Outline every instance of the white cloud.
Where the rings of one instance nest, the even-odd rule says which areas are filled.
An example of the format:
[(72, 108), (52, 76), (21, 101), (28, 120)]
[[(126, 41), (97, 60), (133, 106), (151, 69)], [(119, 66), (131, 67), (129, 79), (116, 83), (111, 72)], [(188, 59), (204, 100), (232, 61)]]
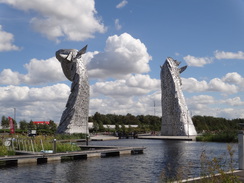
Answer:
[(151, 56), (148, 54), (146, 46), (138, 39), (133, 38), (130, 34), (124, 33), (119, 36), (115, 35), (108, 38), (106, 42), (105, 52), (96, 53), (90, 61), (87, 67), (89, 71), (89, 76), (93, 78), (107, 78), (111, 77), (118, 78), (125, 78), (127, 74), (136, 73), (145, 73), (150, 71), (149, 62), (151, 60)]
[(200, 95), (196, 96), (193, 96), (191, 99), (191, 101), (197, 104), (199, 103), (204, 104), (211, 104), (215, 103), (214, 97), (213, 96), (205, 95)]
[(213, 62), (213, 59), (212, 58), (204, 57), (196, 57), (189, 55), (188, 55), (184, 57), (183, 58), (189, 66), (202, 67), (207, 64), (209, 64)]
[(91, 89), (94, 96), (105, 95), (103, 96), (108, 96), (116, 98), (117, 97), (126, 97), (143, 95), (148, 94), (148, 93), (159, 89), (159, 80), (155, 79), (151, 79), (148, 75), (139, 75), (139, 74), (134, 76), (132, 75), (126, 79), (116, 80), (114, 81), (98, 82), (91, 86)]
[[(200, 113), (200, 115), (205, 115), (205, 114), (209, 113), (209, 105), (214, 104), (216, 102), (214, 98), (214, 97), (207, 95), (197, 95), (199, 96), (194, 96), (186, 100), (189, 110), (191, 111), (192, 115), (196, 115)], [(201, 113), (202, 111), (202, 114)]]
[(115, 26), (116, 30), (120, 30), (122, 27), (119, 22), (119, 19), (115, 19)]
[(28, 73), (24, 76), (23, 81), (24, 83), (31, 84), (41, 84), (45, 83), (62, 81), (66, 80), (66, 79), (61, 68), (61, 65), (59, 61), (54, 57), (51, 58), (46, 60), (42, 60), (32, 59), (29, 64), (25, 64), (25, 68), (27, 69)]
[(209, 83), (209, 89), (210, 91), (214, 91), (223, 92), (229, 94), (233, 94), (238, 92), (238, 86), (234, 85), (233, 85), (226, 83), (220, 79), (219, 78), (216, 78), (212, 79)]
[(223, 103), (225, 103), (232, 106), (244, 106), (244, 101), (242, 101), (240, 97), (233, 97), (235, 98), (231, 98), (224, 100), (223, 99)]
[(116, 7), (117, 8), (122, 8), (129, 2), (126, 0), (124, 0), (120, 2)]
[(236, 72), (231, 72), (233, 73), (228, 73), (221, 79), (224, 81), (228, 83), (235, 84), (239, 84), (244, 83), (244, 78), (242, 78), (242, 76)]
[(126, 79), (126, 84), (131, 87), (138, 87), (146, 89), (156, 90), (160, 88), (160, 80), (156, 79), (151, 79), (149, 75), (145, 75), (137, 74), (136, 75), (132, 75)]
[(216, 100), (213, 96), (205, 95), (201, 95), (197, 96), (194, 96), (190, 98), (187, 99), (187, 102), (190, 113), (194, 116), (194, 115), (209, 116), (222, 117), (231, 119), (238, 118), (244, 118), (244, 110), (242, 107), (238, 107), (244, 105), (240, 98), (239, 97), (231, 98), (223, 100)]
[(29, 84), (34, 85), (44, 84), (46, 83), (63, 81), (67, 80), (65, 77), (61, 68), (60, 62), (54, 57), (51, 58), (46, 60), (42, 60), (32, 59), (29, 63), (24, 65), (24, 66), (27, 70), (27, 74), (21, 74), (17, 72), (13, 72), (13, 71), (9, 69), (5, 69), (1, 72), (0, 73), (0, 84), (9, 85)]
[(200, 92), (207, 91), (208, 89), (208, 83), (205, 81), (198, 81), (197, 79), (193, 78), (182, 78), (182, 86), (183, 90), (190, 92)]
[(20, 50), (20, 48), (13, 44), (14, 38), (13, 34), (3, 31), (2, 26), (1, 24), (0, 26), (0, 52), (7, 51), (16, 50)]
[(244, 59), (244, 52), (240, 51), (236, 52), (237, 53), (232, 52), (228, 52), (220, 51), (216, 50), (215, 53), (215, 57), (218, 59)]
[(209, 81), (209, 82), (202, 80), (204, 81), (198, 81), (197, 79), (193, 78), (182, 78), (182, 87), (184, 91), (191, 92), (220, 92), (226, 94), (233, 94), (244, 90), (244, 78), (243, 78), (237, 73), (228, 73), (222, 78), (214, 78)]
[[(55, 84), (55, 85), (43, 87), (41, 88), (30, 88), (26, 86), (15, 86), (11, 85), (4, 87), (0, 87), (1, 94), (0, 99), (1, 102), (12, 101), (20, 101), (24, 103), (26, 103), (38, 101), (48, 101), (53, 100), (51, 101), (62, 99), (66, 99), (70, 91), (70, 87), (64, 84)], [(9, 105), (6, 103), (4, 103), (4, 105)]]
[(17, 9), (25, 11), (30, 11), (36, 12), (37, 17), (32, 18), (30, 22), (33, 27), (36, 31), (41, 33), (49, 39), (59, 41), (60, 38), (65, 38), (69, 40), (76, 41), (83, 41), (89, 38), (93, 38), (95, 32), (104, 33), (106, 30), (105, 26), (101, 22), (100, 18), (97, 17), (97, 13), (95, 8), (95, 4), (94, 0), (77, 0), (73, 1), (59, 0), (58, 2), (55, 0), (41, 0), (43, 1), (35, 0), (10, 0), (1, 0), (1, 4), (2, 3), (8, 4)]
[(228, 52), (220, 51), (216, 50), (214, 53), (214, 57), (196, 57), (189, 55), (188, 55), (184, 57), (183, 58), (189, 66), (202, 67), (207, 64), (208, 64), (212, 63), (214, 59), (242, 59), (243, 61), (244, 57), (244, 52), (240, 51), (236, 52)]
[[(119, 97), (115, 98), (108, 96), (107, 98), (103, 98), (97, 99), (98, 98), (93, 99), (93, 97), (90, 101), (90, 114), (93, 114), (98, 111), (99, 112), (105, 114), (120, 114), (125, 115), (128, 113), (130, 113), (134, 115), (148, 115), (146, 114), (154, 115), (154, 111), (155, 109), (155, 115), (161, 116), (161, 92), (155, 92), (153, 93), (148, 95), (124, 97)], [(154, 102), (156, 104), (154, 109)]]
[(13, 116), (13, 108), (16, 108), (17, 112), (17, 121), (22, 119), (31, 120), (48, 120), (53, 119), (57, 123), (65, 107), (65, 102), (66, 102), (70, 92), (70, 87), (64, 84), (55, 84), (57, 85), (42, 87), (44, 88), (30, 88), (26, 86), (12, 86), (12, 85), (4, 87), (0, 87), (0, 101), (1, 105), (0, 106), (1, 114), (7, 116)]
[[(187, 100), (188, 107), (190, 112), (193, 117), (194, 115), (207, 116), (224, 117), (229, 118), (231, 114), (227, 114), (226, 111), (227, 111), (231, 108), (227, 106), (225, 109), (222, 104), (224, 103), (220, 100), (216, 100), (213, 96), (205, 95), (200, 95), (198, 96), (194, 96), (188, 99)], [(221, 107), (223, 108), (219, 108), (219, 106), (223, 106)], [(231, 118), (235, 118), (233, 115)]]
[(0, 74), (0, 84), (3, 85), (17, 85), (21, 83), (21, 81), (22, 75), (17, 72), (14, 72), (10, 69), (4, 69)]

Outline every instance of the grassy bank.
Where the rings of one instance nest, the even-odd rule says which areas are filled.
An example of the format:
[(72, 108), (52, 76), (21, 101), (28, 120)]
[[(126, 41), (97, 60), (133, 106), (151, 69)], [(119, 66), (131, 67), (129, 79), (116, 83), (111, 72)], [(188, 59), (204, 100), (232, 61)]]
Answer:
[(231, 130), (229, 131), (225, 130), (227, 131), (210, 132), (203, 133), (202, 135), (197, 137), (196, 140), (196, 141), (213, 142), (238, 142), (238, 131), (236, 130)]

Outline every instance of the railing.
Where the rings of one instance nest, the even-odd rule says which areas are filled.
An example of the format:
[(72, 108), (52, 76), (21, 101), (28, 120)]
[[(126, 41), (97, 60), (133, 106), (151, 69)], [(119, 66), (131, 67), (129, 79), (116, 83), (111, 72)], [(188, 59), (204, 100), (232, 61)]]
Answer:
[(20, 152), (20, 151), (24, 152), (35, 153), (40, 152), (44, 152), (48, 150), (53, 150), (54, 142), (53, 142), (49, 140), (48, 143), (44, 143), (42, 139), (26, 138), (2, 138), (2, 144), (5, 145), (8, 149), (9, 150), (16, 151)]

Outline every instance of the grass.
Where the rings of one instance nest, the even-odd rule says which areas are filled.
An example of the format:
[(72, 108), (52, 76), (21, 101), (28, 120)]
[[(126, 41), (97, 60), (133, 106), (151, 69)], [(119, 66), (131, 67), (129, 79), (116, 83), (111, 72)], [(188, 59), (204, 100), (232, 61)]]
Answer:
[(6, 156), (7, 154), (7, 156), (11, 155), (15, 155), (15, 152), (11, 150), (10, 150), (6, 147), (2, 145), (0, 147), (0, 156)]
[[(15, 142), (15, 146), (16, 146), (18, 150), (30, 151), (39, 152), (47, 150), (54, 150), (54, 140), (50, 138), (42, 137), (38, 137), (33, 138), (23, 139), (19, 139)], [(82, 150), (74, 143), (72, 143), (68, 142), (64, 143), (57, 141), (56, 142), (56, 152), (60, 152), (75, 151)]]
[[(39, 152), (47, 150), (54, 150), (54, 142), (53, 144), (54, 138), (57, 139), (56, 143), (56, 152), (60, 152), (77, 151), (82, 150), (75, 143), (67, 142), (63, 143), (58, 141), (59, 140), (63, 140), (68, 139), (68, 140), (75, 139), (79, 139), (85, 135), (79, 134), (75, 134), (73, 135), (58, 135), (54, 137), (55, 136), (45, 136), (27, 137), (22, 135), (8, 136), (3, 137), (0, 141), (0, 156), (13, 155), (15, 155), (15, 150), (24, 151)], [(8, 147), (5, 146), (4, 143), (8, 138), (13, 139), (11, 145)]]

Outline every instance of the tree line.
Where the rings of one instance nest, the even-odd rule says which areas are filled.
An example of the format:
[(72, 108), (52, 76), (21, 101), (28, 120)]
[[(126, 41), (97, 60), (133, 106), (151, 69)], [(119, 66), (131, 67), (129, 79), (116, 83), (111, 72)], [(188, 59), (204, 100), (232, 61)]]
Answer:
[[(115, 125), (115, 131), (126, 131), (124, 125), (137, 125), (139, 126), (135, 129), (130, 128), (129, 131), (136, 130), (139, 132), (161, 131), (161, 124), (162, 118), (157, 116), (149, 115), (133, 115), (129, 113), (125, 115), (109, 114), (101, 114), (97, 111), (94, 115), (90, 116), (88, 121), (93, 123), (93, 127), (92, 131), (101, 132), (112, 130), (103, 126), (110, 125)], [(227, 119), (218, 117), (206, 116), (202, 116), (198, 115), (192, 117), (192, 120), (198, 133), (209, 132), (213, 133), (221, 131), (236, 131), (241, 129), (240, 123), (244, 123), (244, 119), (236, 118), (238, 119)], [(51, 123), (49, 125), (45, 124), (34, 124), (32, 120), (28, 122), (22, 119), (19, 123), (19, 129), (14, 119), (13, 121), (15, 125), (15, 129), (26, 132), (27, 130), (34, 129), (41, 133), (55, 133), (57, 128), (56, 122), (55, 124), (53, 120), (48, 121)], [(2, 116), (1, 124), (3, 129), (9, 129), (9, 122), (7, 117)]]
[[(96, 125), (99, 130), (99, 126), (101, 130), (103, 125), (111, 125), (109, 124), (118, 125), (138, 125), (138, 129), (139, 128), (143, 131), (160, 131), (161, 129), (161, 124), (162, 118), (157, 116), (147, 115), (139, 115), (135, 116), (129, 113), (127, 115), (107, 114), (101, 114), (97, 112), (93, 115), (93, 116), (89, 117), (89, 121), (93, 122), (95, 127)], [(244, 125), (244, 119), (239, 118), (235, 119), (228, 119), (219, 117), (205, 116), (204, 116), (197, 115), (192, 117), (192, 120), (195, 127), (198, 133), (209, 132), (213, 132), (211, 133), (222, 131), (233, 131), (240, 130), (241, 128), (240, 124), (243, 123)]]
[(192, 117), (192, 120), (198, 133), (205, 132), (213, 132), (224, 131), (237, 130), (241, 130), (241, 128), (240, 124), (243, 123), (244, 125), (244, 119), (239, 118), (235, 119), (228, 119), (219, 117), (205, 116), (204, 116), (197, 115)]
[[(160, 131), (161, 127), (161, 117), (150, 115), (138, 115), (136, 116), (129, 113), (125, 115), (109, 114), (101, 114), (97, 112), (94, 115), (89, 117), (89, 122), (93, 122), (93, 126), (95, 131), (106, 131), (109, 129), (104, 128), (104, 125), (115, 125), (115, 130), (118, 131), (131, 131), (133, 130), (139, 132), (156, 131)], [(135, 129), (129, 128), (130, 129), (125, 129), (124, 125), (137, 125), (139, 126)]]

